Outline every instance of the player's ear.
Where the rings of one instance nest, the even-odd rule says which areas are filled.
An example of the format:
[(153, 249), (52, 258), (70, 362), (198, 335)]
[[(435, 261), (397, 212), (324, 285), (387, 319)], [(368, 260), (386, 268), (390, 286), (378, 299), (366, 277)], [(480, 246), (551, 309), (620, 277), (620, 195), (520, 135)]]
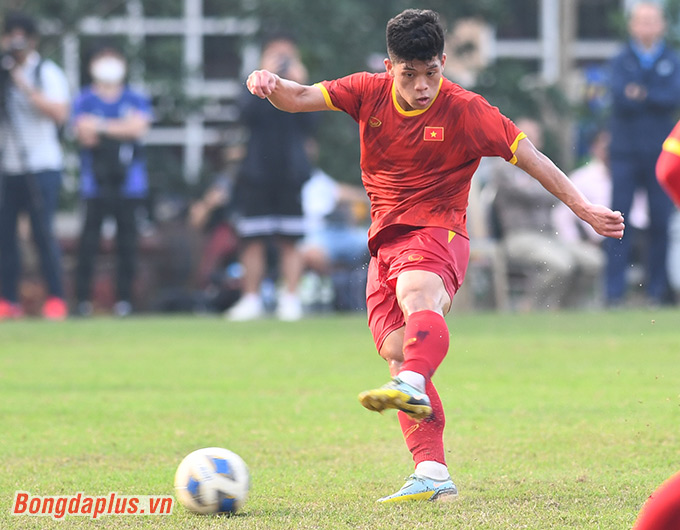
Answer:
[(384, 60), (384, 64), (386, 69), (386, 71), (390, 76), (394, 77), (393, 68), (394, 70), (394, 65), (390, 59), (389, 58), (385, 58)]
[(446, 61), (447, 57), (446, 53), (442, 53), (441, 64), (441, 65), (443, 71)]

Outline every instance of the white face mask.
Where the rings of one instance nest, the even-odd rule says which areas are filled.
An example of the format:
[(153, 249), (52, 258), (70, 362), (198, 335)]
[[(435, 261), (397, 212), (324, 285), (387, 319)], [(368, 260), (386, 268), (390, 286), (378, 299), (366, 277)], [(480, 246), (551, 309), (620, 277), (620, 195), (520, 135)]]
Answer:
[(95, 81), (104, 83), (117, 84), (121, 83), (124, 79), (126, 72), (126, 66), (124, 62), (117, 58), (108, 56), (97, 59), (92, 65), (90, 72)]

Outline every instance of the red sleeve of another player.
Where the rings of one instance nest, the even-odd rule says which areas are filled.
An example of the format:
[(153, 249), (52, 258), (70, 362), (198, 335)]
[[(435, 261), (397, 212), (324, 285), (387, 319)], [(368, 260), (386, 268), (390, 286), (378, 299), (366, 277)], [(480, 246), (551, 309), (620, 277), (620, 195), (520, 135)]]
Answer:
[(656, 167), (657, 178), (660, 184), (678, 207), (680, 207), (680, 121), (678, 123), (663, 144), (663, 149), (658, 159)]
[(513, 122), (500, 113), (499, 109), (492, 106), (480, 96), (470, 101), (466, 109), (465, 120), (465, 125), (468, 141), (468, 150), (471, 158), (475, 158), (499, 156), (508, 161), (513, 161), (518, 139), (522, 133)]
[(343, 111), (350, 115), (357, 121), (359, 121), (359, 113), (361, 101), (361, 95), (364, 91), (366, 79), (366, 73), (357, 73), (339, 79), (328, 81), (323, 81), (316, 84), (322, 91), (327, 105), (330, 109)]

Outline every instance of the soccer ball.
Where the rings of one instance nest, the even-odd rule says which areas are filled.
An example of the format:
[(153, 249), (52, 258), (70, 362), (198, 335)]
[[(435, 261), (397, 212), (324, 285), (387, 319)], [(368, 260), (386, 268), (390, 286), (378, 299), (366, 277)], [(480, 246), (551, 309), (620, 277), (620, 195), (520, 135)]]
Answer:
[(248, 468), (242, 458), (233, 452), (223, 448), (211, 447), (196, 450), (185, 457), (180, 464), (176, 472), (174, 481), (177, 499), (186, 509), (199, 514), (232, 514), (241, 509), (246, 500), (250, 485), (250, 480)]

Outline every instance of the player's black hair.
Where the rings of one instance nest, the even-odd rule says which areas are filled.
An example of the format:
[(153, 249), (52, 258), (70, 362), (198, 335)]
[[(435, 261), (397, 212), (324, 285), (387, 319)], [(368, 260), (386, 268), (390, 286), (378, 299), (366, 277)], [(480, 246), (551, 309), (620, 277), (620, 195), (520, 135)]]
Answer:
[(439, 14), (431, 10), (408, 9), (389, 20), (386, 30), (387, 51), (393, 62), (429, 61), (434, 57), (442, 58), (444, 50), (444, 31), (439, 19)]
[(3, 30), (4, 34), (8, 34), (18, 29), (23, 31), (27, 37), (34, 37), (38, 34), (36, 21), (32, 17), (20, 12), (8, 12), (5, 17)]

